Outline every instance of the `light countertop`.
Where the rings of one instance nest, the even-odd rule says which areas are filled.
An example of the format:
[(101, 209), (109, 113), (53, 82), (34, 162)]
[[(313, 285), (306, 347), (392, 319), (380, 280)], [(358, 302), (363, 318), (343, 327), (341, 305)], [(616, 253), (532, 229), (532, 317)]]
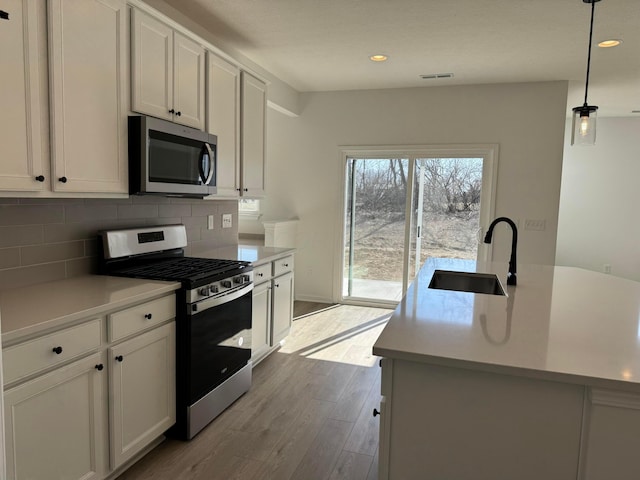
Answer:
[(179, 283), (136, 279), (98, 275), (85, 275), (47, 283), (0, 291), (0, 309), (3, 347), (9, 345), (20, 339), (44, 332), (119, 308), (175, 291), (180, 285)]
[(258, 245), (240, 245), (235, 246), (221, 247), (194, 253), (191, 256), (203, 258), (211, 258), (233, 260), (247, 261), (252, 263), (256, 266), (271, 261), (278, 259), (296, 252), (294, 248), (267, 247)]
[[(531, 265), (518, 265), (518, 283), (516, 287), (506, 286), (507, 264), (434, 259), (424, 265), (373, 347), (373, 353), (384, 357), (589, 385), (640, 391), (640, 283), (612, 276), (571, 267)], [(434, 269), (496, 273), (508, 291), (508, 297), (433, 289), (427, 288)]]

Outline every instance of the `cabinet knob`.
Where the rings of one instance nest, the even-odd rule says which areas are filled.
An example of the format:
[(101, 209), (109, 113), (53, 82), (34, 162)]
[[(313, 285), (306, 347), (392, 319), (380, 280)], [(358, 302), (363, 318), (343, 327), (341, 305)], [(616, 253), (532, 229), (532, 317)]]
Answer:
[(103, 364), (97, 364), (96, 366), (95, 364), (95, 369), (99, 370), (97, 371), (102, 371), (104, 368)]
[(169, 110), (169, 113), (174, 114), (175, 112), (175, 111), (173, 108)]
[(177, 116), (181, 116), (181, 112), (179, 111), (177, 111), (176, 114)]
[(257, 276), (262, 277), (265, 275), (262, 273), (258, 273)]
[(290, 264), (286, 263), (282, 265), (285, 267), (289, 267), (289, 265)]
[(152, 319), (152, 314), (150, 313), (147, 314), (146, 315), (145, 313), (144, 318), (148, 319)]
[(244, 188), (244, 191), (247, 192), (248, 192), (248, 188)]
[(53, 352), (59, 355), (60, 354), (61, 354), (63, 350), (61, 346), (57, 346), (52, 349)]
[(57, 179), (62, 183), (67, 183), (67, 178), (68, 177), (64, 176)]
[(277, 284), (273, 285), (277, 288), (279, 288), (279, 284)]
[(123, 360), (123, 356), (121, 355), (119, 355), (115, 357), (115, 360), (119, 362), (122, 362)]
[(45, 181), (45, 177), (43, 175), (39, 175), (35, 177), (35, 180), (39, 182), (43, 182)]
[(380, 415), (380, 411), (378, 411), (375, 407), (373, 410), (373, 416), (376, 417), (378, 415)]

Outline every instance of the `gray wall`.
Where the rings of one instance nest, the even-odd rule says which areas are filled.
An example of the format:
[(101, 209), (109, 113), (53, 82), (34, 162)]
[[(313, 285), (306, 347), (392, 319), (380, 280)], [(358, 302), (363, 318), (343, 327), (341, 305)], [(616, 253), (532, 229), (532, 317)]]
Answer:
[[(197, 250), (238, 244), (237, 222), (237, 200), (221, 201), (174, 199), (146, 196), (114, 200), (104, 199), (34, 199), (0, 198), (0, 289), (12, 288), (96, 272), (98, 254), (96, 235), (99, 230), (150, 225), (183, 223), (186, 227), (188, 238), (188, 253), (197, 254)], [(233, 217), (233, 228), (222, 229), (222, 213), (231, 213)], [(214, 215), (214, 230), (207, 230), (207, 215)]]
[(570, 122), (567, 129), (562, 177), (556, 263), (560, 265), (575, 266), (603, 273), (605, 265), (611, 265), (611, 274), (640, 282), (640, 226), (638, 210), (638, 181), (640, 177), (640, 118), (598, 118), (596, 146), (570, 147)]

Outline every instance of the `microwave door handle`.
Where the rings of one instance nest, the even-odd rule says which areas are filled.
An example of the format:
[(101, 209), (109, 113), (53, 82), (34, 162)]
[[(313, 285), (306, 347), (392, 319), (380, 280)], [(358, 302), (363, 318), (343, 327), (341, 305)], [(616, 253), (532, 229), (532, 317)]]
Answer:
[[(213, 161), (213, 151), (208, 143), (204, 143), (199, 166), (199, 172), (201, 179), (205, 185), (208, 185), (212, 178), (214, 172)], [(204, 156), (208, 154), (209, 160), (209, 169), (208, 174), (205, 174), (204, 169)]]

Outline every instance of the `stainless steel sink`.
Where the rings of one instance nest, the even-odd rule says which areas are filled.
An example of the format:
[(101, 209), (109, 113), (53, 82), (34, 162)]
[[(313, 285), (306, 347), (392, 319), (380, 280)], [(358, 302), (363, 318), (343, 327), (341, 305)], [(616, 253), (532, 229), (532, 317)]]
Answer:
[(440, 270), (435, 270), (430, 282), (428, 288), (449, 290), (506, 296), (506, 294), (501, 282), (495, 274), (463, 272)]

